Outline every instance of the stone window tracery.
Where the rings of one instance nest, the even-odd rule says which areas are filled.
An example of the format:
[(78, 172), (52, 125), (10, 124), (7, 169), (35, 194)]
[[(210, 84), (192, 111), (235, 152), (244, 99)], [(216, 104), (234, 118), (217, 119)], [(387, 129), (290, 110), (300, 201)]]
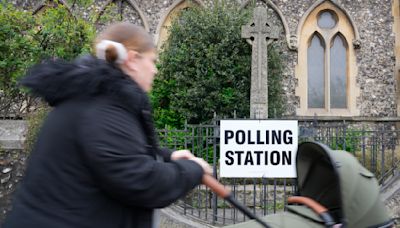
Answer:
[(201, 2), (203, 1), (196, 0), (192, 1), (188, 0), (176, 0), (170, 7), (166, 12), (164, 16), (161, 18), (160, 23), (156, 31), (156, 41), (158, 49), (161, 49), (163, 44), (167, 39), (169, 35), (169, 29), (172, 24), (172, 21), (175, 19), (179, 20), (180, 23), (185, 23), (179, 19), (179, 14), (182, 12), (189, 9), (190, 7), (197, 6), (203, 7), (205, 5)]
[(325, 1), (313, 9), (307, 16), (301, 29), (298, 53), (298, 63), (296, 75), (298, 79), (298, 87), (295, 92), (300, 98), (300, 107), (297, 111), (297, 115), (302, 116), (312, 116), (316, 115), (327, 116), (355, 116), (359, 114), (356, 105), (356, 98), (359, 94), (359, 89), (356, 84), (356, 72), (355, 52), (354, 48), (351, 44), (355, 37), (353, 28), (346, 15), (343, 11), (329, 1)]

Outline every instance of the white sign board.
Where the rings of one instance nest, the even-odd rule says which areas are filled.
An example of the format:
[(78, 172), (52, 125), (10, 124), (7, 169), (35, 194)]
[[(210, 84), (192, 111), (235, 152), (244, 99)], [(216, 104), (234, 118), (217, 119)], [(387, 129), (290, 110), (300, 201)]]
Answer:
[(220, 127), (220, 177), (255, 177), (278, 178), (296, 178), (296, 168), (295, 164), (298, 142), (298, 120), (221, 120)]

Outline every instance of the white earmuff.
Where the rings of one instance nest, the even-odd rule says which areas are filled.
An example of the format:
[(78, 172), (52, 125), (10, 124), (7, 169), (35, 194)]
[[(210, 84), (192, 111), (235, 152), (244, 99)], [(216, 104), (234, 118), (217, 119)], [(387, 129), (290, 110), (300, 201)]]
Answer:
[(113, 45), (116, 48), (117, 52), (117, 59), (115, 62), (119, 64), (122, 64), (127, 58), (128, 54), (126, 49), (123, 44), (114, 41), (108, 40), (103, 40), (97, 44), (96, 47), (96, 54), (97, 58), (105, 60), (106, 58), (106, 50), (109, 45)]

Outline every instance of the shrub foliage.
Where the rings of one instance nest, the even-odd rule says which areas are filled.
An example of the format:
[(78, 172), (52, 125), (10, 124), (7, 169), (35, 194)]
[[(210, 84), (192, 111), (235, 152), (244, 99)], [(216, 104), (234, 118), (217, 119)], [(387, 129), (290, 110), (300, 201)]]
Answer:
[[(220, 1), (215, 1), (214, 6), (210, 8), (190, 8), (182, 12), (178, 19), (173, 22), (169, 32), (169, 36), (160, 53), (159, 72), (157, 76), (152, 94), (152, 99), (157, 126), (163, 128), (165, 124), (180, 128), (185, 120), (195, 124), (209, 122), (213, 117), (215, 112), (218, 116), (232, 118), (234, 113), (241, 118), (249, 116), (250, 81), (251, 73), (251, 46), (241, 36), (241, 27), (249, 22), (251, 11), (245, 10), (240, 10), (240, 7)], [(270, 86), (269, 90), (271, 114), (279, 115), (282, 110), (282, 104), (280, 80), (275, 79), (281, 74), (280, 57), (272, 47), (269, 51), (269, 78)]]
[[(28, 130), (25, 144), (27, 152), (31, 150), (36, 139), (37, 134), (44, 119), (50, 109), (43, 104), (39, 104), (17, 85), (18, 81), (26, 72), (28, 68), (35, 64), (47, 59), (61, 58), (69, 60), (74, 58), (79, 55), (90, 52), (91, 44), (95, 31), (93, 24), (73, 15), (62, 5), (56, 3), (56, 7), (49, 7), (35, 15), (28, 11), (24, 11), (16, 8), (10, 4), (4, 4), (0, 3), (0, 39), (4, 42), (0, 42), (0, 115), (7, 118), (11, 117), (28, 119)], [(81, 4), (88, 0), (72, 1), (73, 6), (76, 4)]]
[(29, 112), (33, 99), (21, 92), (21, 89), (16, 85), (19, 78), (24, 75), (27, 69), (34, 64), (46, 59), (55, 58), (71, 59), (83, 53), (89, 52), (90, 48), (90, 43), (95, 31), (92, 24), (71, 14), (62, 4), (54, 8), (50, 7), (35, 15), (29, 12), (18, 9), (9, 4), (0, 4), (0, 39), (4, 42), (0, 42), (0, 91), (1, 103), (0, 111), (4, 118), (9, 116), (11, 109), (13, 117), (23, 117), (23, 114)]

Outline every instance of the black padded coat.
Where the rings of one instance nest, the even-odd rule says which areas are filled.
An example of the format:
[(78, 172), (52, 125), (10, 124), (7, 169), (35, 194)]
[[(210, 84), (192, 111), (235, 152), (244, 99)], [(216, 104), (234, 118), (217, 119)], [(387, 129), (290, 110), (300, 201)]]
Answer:
[[(26, 173), (14, 197), (12, 211), (7, 215), (3, 228), (115, 228), (151, 227), (153, 209), (167, 206), (181, 197), (201, 182), (203, 170), (197, 163), (188, 160), (170, 161), (170, 152), (158, 148), (155, 137), (150, 105), (146, 93), (122, 71), (100, 60), (87, 56), (73, 62), (48, 62), (33, 68), (23, 80), (21, 84), (31, 89), (33, 93), (40, 96), (54, 107), (43, 124), (36, 145), (29, 158)], [(156, 157), (163, 157), (165, 162), (161, 162)]]

